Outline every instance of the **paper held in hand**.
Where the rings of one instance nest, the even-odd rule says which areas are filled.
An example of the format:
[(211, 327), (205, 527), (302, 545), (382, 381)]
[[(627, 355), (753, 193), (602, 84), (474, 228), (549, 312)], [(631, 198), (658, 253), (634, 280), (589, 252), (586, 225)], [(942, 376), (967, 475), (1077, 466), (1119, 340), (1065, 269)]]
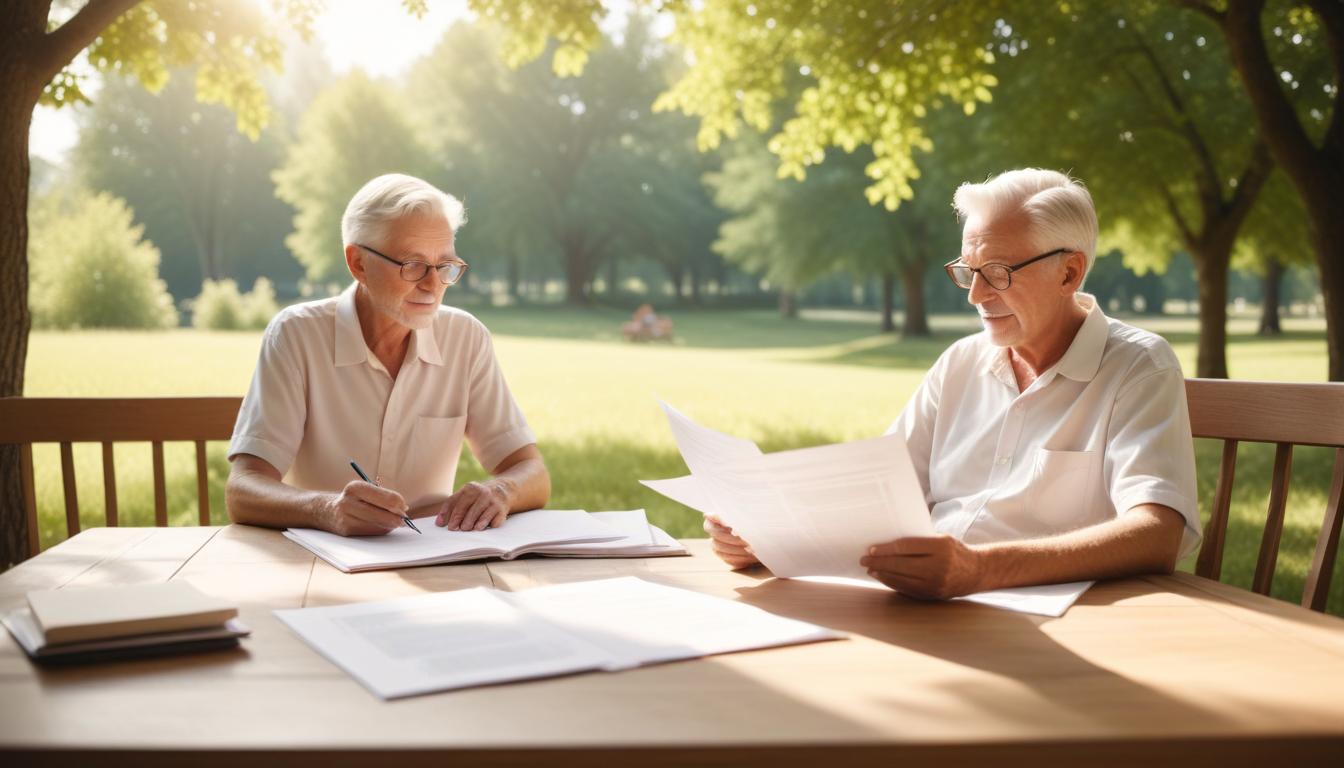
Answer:
[(643, 510), (589, 513), (581, 510), (536, 510), (509, 515), (501, 526), (480, 531), (451, 531), (435, 525), (432, 517), (421, 518), (422, 535), (402, 526), (381, 537), (348, 537), (313, 529), (288, 529), (283, 534), (344, 572), (352, 572), (461, 562), (493, 557), (511, 559), (526, 554), (572, 557), (648, 557), (686, 554), (684, 547), (665, 532), (648, 523)]
[(873, 439), (765, 454), (753, 443), (699, 425), (666, 403), (661, 403), (691, 476), (666, 480), (642, 481), (645, 486), (703, 513), (715, 515), (749, 542), (759, 560), (777, 577), (830, 576), (869, 578), (859, 561), (870, 546), (903, 537), (934, 535), (927, 507), (903, 437), (895, 433)]

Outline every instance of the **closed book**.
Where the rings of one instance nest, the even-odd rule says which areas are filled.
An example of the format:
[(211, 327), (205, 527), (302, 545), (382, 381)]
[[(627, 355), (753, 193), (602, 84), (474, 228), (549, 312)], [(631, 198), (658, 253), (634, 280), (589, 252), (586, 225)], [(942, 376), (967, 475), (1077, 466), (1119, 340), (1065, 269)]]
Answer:
[(29, 605), (47, 644), (60, 644), (219, 626), (238, 615), (236, 607), (220, 599), (206, 595), (184, 581), (165, 582), (122, 586), (35, 591), (28, 594)]

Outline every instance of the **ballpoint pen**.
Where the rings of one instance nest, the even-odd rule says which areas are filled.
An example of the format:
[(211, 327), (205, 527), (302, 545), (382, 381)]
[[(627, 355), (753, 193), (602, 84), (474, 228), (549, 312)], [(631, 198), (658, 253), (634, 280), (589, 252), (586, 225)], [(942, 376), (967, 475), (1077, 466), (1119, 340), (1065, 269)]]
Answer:
[[(370, 478), (354, 460), (350, 460), (350, 465), (352, 468), (362, 480), (378, 487), (379, 484)], [(423, 534), (408, 516), (403, 515), (402, 518), (406, 525), (418, 533)]]

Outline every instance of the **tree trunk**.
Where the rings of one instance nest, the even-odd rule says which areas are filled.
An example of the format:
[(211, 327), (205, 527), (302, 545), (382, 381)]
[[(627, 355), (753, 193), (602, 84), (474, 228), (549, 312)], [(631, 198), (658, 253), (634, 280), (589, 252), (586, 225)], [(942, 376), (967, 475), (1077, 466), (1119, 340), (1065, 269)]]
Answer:
[(1221, 256), (1208, 253), (1192, 253), (1196, 265), (1199, 308), (1199, 328), (1196, 377), (1224, 379), (1228, 378), (1226, 358), (1226, 333), (1228, 254)]
[(781, 317), (788, 319), (794, 319), (798, 318), (797, 296), (794, 292), (781, 289), (778, 294), (778, 306)]
[(507, 271), (507, 277), (509, 294), (517, 300), (521, 295), (521, 272), (520, 257), (516, 251), (509, 256)]
[(923, 339), (932, 335), (928, 321), (924, 289), (924, 277), (929, 259), (921, 252), (917, 252), (902, 267), (902, 282), (905, 304), (905, 319), (902, 335), (906, 338), (918, 337)]
[(702, 278), (698, 270), (695, 266), (691, 266), (689, 271), (690, 275), (691, 302), (697, 306), (702, 303), (701, 286)]
[[(1336, 90), (1326, 111), (1333, 117), (1319, 148), (1301, 123), (1265, 46), (1262, 15), (1265, 0), (1229, 0), (1220, 20), (1236, 70), (1249, 97), (1261, 135), (1276, 160), (1297, 189), (1307, 209), (1324, 302), (1327, 327), (1328, 376), (1331, 381), (1344, 381), (1344, 218), (1339, 215), (1338, 193), (1344, 186), (1344, 119), (1340, 118), (1344, 103)], [(1311, 8), (1320, 20), (1337, 87), (1344, 76), (1344, 7), (1336, 2), (1310, 2)]]
[(607, 262), (608, 273), (607, 274), (607, 290), (606, 292), (609, 297), (615, 297), (617, 293), (618, 276), (618, 258), (614, 252)]
[(1263, 292), (1261, 308), (1261, 316), (1257, 333), (1261, 335), (1280, 335), (1282, 331), (1280, 323), (1280, 306), (1281, 290), (1284, 268), (1277, 258), (1270, 256), (1266, 265), (1266, 270), (1263, 279)]
[(889, 271), (882, 273), (880, 278), (881, 290), (880, 328), (882, 332), (895, 332), (894, 313), (895, 274)]
[[(28, 299), (29, 280), (27, 219), (30, 171), (28, 151), (28, 132), (40, 85), (35, 88), (24, 85), (24, 80), (32, 80), (16, 50), (0, 52), (0, 107), (0, 397), (22, 396), (31, 317)], [(6, 570), (26, 558), (28, 530), (24, 508), (19, 453), (17, 446), (0, 446), (0, 571)]]

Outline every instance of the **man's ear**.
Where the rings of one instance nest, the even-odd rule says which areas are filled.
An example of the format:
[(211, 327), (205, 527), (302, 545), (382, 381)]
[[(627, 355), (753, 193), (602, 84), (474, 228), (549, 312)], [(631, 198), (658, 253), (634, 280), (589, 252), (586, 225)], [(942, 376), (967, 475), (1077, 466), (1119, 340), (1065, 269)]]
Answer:
[(356, 245), (352, 244), (346, 244), (344, 251), (345, 259), (349, 272), (356, 281), (363, 283), (365, 280), (365, 276), (364, 255), (361, 249)]
[(1063, 280), (1060, 287), (1072, 291), (1076, 291), (1080, 289), (1085, 276), (1087, 263), (1085, 254), (1080, 251), (1073, 251), (1065, 255)]

